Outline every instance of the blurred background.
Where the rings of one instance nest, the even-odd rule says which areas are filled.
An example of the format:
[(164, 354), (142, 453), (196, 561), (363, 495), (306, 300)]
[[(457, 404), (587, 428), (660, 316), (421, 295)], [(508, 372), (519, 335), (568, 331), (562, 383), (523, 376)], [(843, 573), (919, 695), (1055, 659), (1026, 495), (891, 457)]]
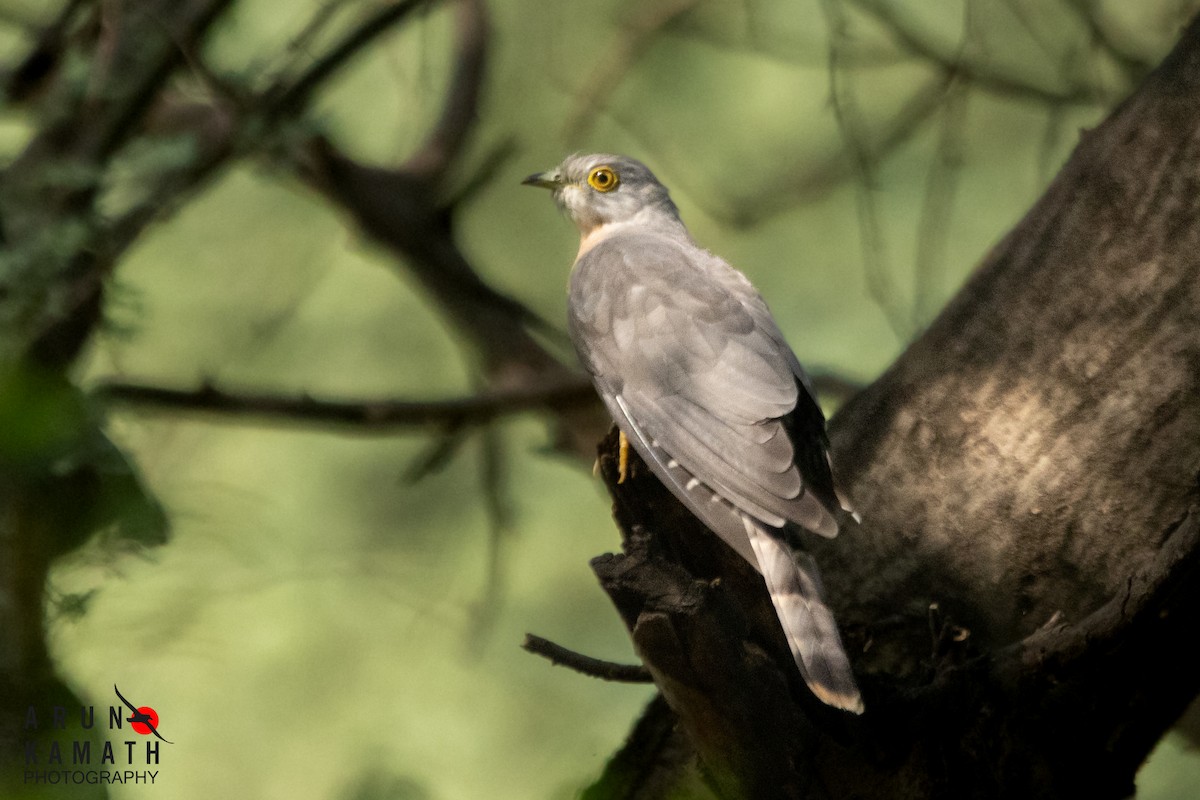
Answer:
[[(126, 455), (169, 524), (169, 542), (147, 547), (102, 534), (54, 561), (48, 588), (50, 652), (61, 676), (82, 700), (107, 707), (114, 681), (156, 707), (166, 736), (158, 786), (112, 788), (112, 798), (573, 798), (595, 779), (653, 693), (645, 686), (603, 683), (557, 668), (519, 648), (527, 630), (601, 659), (635, 661), (625, 630), (589, 571), (588, 559), (620, 545), (604, 493), (585, 456), (565, 452), (544, 411), (505, 412), (471, 424), (335, 425), (303, 418), (168, 408), (127, 398), (105, 403), (104, 432)], [(484, 281), (561, 330), (576, 233), (544, 193), (518, 184), (573, 151), (619, 151), (644, 160), (669, 187), (695, 238), (746, 272), (765, 296), (802, 361), (832, 385), (869, 383), (937, 312), (992, 244), (1029, 208), (1087, 127), (1099, 121), (1169, 49), (1197, 2), (1047, 0), (597, 0), (581, 3), (494, 0), (479, 108), (438, 187), (455, 197), (453, 240)], [(172, 202), (119, 258), (104, 303), (104, 322), (70, 370), (84, 388), (129, 384), (342, 401), (439, 401), (506, 386), (497, 371), (408, 263), (278, 152), (317, 133), (358, 164), (397, 167), (423, 150), (454, 88), (464, 29), (452, 2), (428, 3), (364, 47), (318, 87), (305, 115), (263, 148), (244, 147), (195, 192)], [(313, 64), (388, 3), (237, 0), (214, 23), (201, 52), (172, 88), (181, 101), (229, 100)], [(14, 68), (68, 4), (43, 0), (0, 0), (0, 59)], [(1173, 734), (1139, 776), (1140, 799), (1195, 798), (1200, 760)], [(172, 146), (127, 147), (106, 174), (104, 207), (119, 216)], [(23, 152), (43, 119), (31, 104), (11, 102), (0, 112), (0, 146), (7, 162)], [(534, 334), (545, 351), (573, 364), (561, 334)]]

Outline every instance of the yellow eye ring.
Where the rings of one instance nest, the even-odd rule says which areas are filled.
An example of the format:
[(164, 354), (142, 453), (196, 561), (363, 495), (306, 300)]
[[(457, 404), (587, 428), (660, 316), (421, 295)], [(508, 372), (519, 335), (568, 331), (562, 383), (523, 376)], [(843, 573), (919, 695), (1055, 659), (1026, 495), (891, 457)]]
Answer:
[(617, 188), (619, 184), (619, 179), (616, 173), (608, 166), (600, 166), (592, 169), (589, 173), (587, 179), (588, 184), (594, 189), (600, 192), (608, 192)]

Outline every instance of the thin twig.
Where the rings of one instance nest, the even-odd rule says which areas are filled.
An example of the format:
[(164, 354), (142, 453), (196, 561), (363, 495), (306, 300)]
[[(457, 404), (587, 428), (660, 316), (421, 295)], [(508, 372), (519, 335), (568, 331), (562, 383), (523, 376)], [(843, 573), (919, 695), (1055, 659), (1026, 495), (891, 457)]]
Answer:
[(1052, 36), (1049, 31), (1043, 30), (1046, 26), (1040, 24), (1032, 18), (1024, 6), (1021, 0), (1002, 0), (1013, 18), (1025, 32), (1029, 38), (1048, 59), (1059, 61), (1059, 50), (1062, 44), (1061, 37)]
[(314, 93), (328, 78), (373, 41), (421, 7), (430, 4), (433, 0), (403, 0), (384, 6), (366, 19), (285, 88), (278, 87), (265, 93), (268, 104), (274, 113), (283, 115), (294, 114), (306, 106)]
[(470, 430), (465, 424), (450, 424), (443, 427), (417, 456), (411, 460), (401, 476), (405, 484), (413, 485), (444, 469), (467, 441)]
[(521, 647), (529, 652), (542, 656), (556, 665), (564, 666), (582, 674), (608, 681), (628, 683), (652, 683), (653, 679), (648, 669), (642, 664), (632, 665), (606, 661), (578, 653), (541, 637), (527, 633)]
[(493, 424), (483, 428), (481, 437), (480, 482), (488, 518), (487, 566), (482, 596), (473, 606), (472, 636), (475, 647), (480, 647), (493, 627), (504, 601), (506, 582), (506, 544), (513, 530), (514, 514), (508, 489), (506, 457), (506, 449), (501, 431)]
[(835, 0), (826, 0), (821, 4), (826, 16), (829, 35), (829, 77), (831, 101), (834, 115), (857, 174), (856, 197), (863, 256), (868, 293), (883, 313), (893, 331), (901, 341), (907, 341), (912, 332), (900, 304), (896, 302), (897, 294), (887, 259), (887, 250), (877, 204), (875, 200), (875, 160), (864, 143), (867, 128), (853, 93), (846, 85), (839, 57), (841, 44), (847, 37), (846, 21), (840, 6)]
[(455, 5), (456, 27), (454, 69), (439, 119), (421, 147), (401, 166), (404, 171), (432, 180), (442, 177), (459, 156), (475, 127), (472, 123), (476, 117), (483, 81), (489, 42), (487, 12), (481, 0), (459, 0)]
[(1101, 21), (1096, 10), (1096, 3), (1082, 0), (1066, 0), (1064, 5), (1072, 11), (1087, 29), (1093, 45), (1108, 55), (1109, 57), (1124, 74), (1131, 84), (1141, 80), (1154, 65), (1124, 48), (1112, 37)]
[(586, 135), (591, 124), (596, 117), (596, 111), (605, 107), (609, 97), (632, 67), (644, 54), (656, 36), (696, 5), (699, 0), (660, 0), (656, 3), (639, 6), (641, 13), (635, 18), (622, 24), (612, 45), (608, 48), (606, 58), (595, 68), (582, 86), (574, 92), (575, 100), (574, 106), (563, 128), (563, 139), (573, 141)]
[(1066, 111), (1062, 108), (1050, 108), (1047, 116), (1045, 126), (1039, 144), (1037, 160), (1037, 173), (1039, 184), (1044, 185), (1048, 184), (1057, 170), (1061, 166), (1062, 158), (1059, 154), (1060, 148), (1063, 141), (1066, 125)]
[(876, 0), (854, 0), (855, 5), (875, 18), (891, 32), (900, 46), (918, 58), (957, 72), (981, 89), (997, 94), (1025, 99), (1051, 105), (1092, 105), (1103, 99), (1108, 93), (1102, 87), (1077, 83), (1058, 88), (1031, 83), (1018, 76), (1006, 73), (995, 65), (985, 61), (965, 60), (956, 61), (954, 56), (929, 40), (923, 32), (918, 31), (911, 18), (904, 13), (898, 4)]
[(474, 172), (444, 200), (444, 206), (451, 208), (457, 208), (467, 203), (482, 190), (491, 184), (497, 175), (506, 167), (518, 150), (516, 139), (509, 137), (490, 147), (479, 161), (479, 166), (475, 168)]
[[(936, 150), (927, 174), (924, 200), (920, 215), (914, 273), (914, 288), (912, 304), (913, 331), (920, 330), (929, 320), (940, 303), (937, 280), (943, 269), (949, 224), (954, 208), (963, 157), (967, 107), (971, 86), (968, 80), (959, 76), (947, 90), (941, 110), (941, 123)], [(964, 37), (960, 58), (970, 35), (969, 30)]]
[[(338, 12), (342, 11), (348, 4), (347, 0), (326, 0), (317, 9), (303, 27), (288, 43), (284, 50), (283, 55), (294, 63), (297, 59), (302, 59), (310, 56), (310, 49), (331, 22)], [(280, 72), (285, 74), (290, 64), (283, 67)]]
[[(672, 33), (674, 38), (684, 41), (691, 41), (712, 49), (728, 53), (736, 57), (752, 56), (783, 65), (805, 68), (815, 68), (827, 66), (827, 58), (824, 53), (807, 49), (797, 49), (790, 45), (778, 51), (758, 42), (754, 36), (747, 42), (722, 37), (719, 33), (700, 27), (688, 27)], [(844, 64), (858, 68), (875, 68), (892, 67), (911, 63), (911, 55), (889, 47), (880, 47), (876, 43), (854, 40), (844, 50), (842, 59)]]
[[(786, 172), (755, 191), (754, 196), (740, 200), (732, 210), (705, 205), (706, 213), (737, 228), (744, 228), (761, 223), (804, 203), (818, 201), (858, 173), (858, 164), (846, 148), (842, 148), (830, 157), (814, 164), (806, 162), (798, 171)], [(953, 79), (953, 75), (946, 71), (939, 71), (913, 94), (899, 110), (872, 130), (862, 131), (860, 145), (873, 161), (879, 162), (910, 140), (934, 117)], [(837, 63), (847, 66), (840, 49)]]
[[(280, 118), (297, 114), (304, 110), (314, 94), (332, 75), (361, 50), (422, 6), (435, 0), (403, 0), (385, 6), (364, 20), (294, 80), (281, 79), (266, 90), (252, 103), (219, 83), (211, 88), (223, 90), (219, 93), (232, 101), (240, 115), (225, 140), (203, 150), (193, 162), (184, 168), (158, 177), (159, 186), (149, 193), (146, 200), (130, 209), (113, 223), (109, 244), (118, 251), (123, 250), (149, 223), (171, 211), (175, 205), (161, 201), (163, 196), (182, 201), (183, 187), (198, 188), (234, 155), (259, 146), (270, 137), (259, 135), (251, 142), (239, 141), (239, 133), (265, 123), (267, 131), (273, 131)], [(316, 13), (318, 17), (331, 13), (337, 4), (329, 3)], [(223, 111), (214, 103), (213, 114), (228, 114), (229, 110)], [(176, 36), (176, 44), (185, 55), (188, 51)]]
[(179, 6), (182, 10), (165, 19), (151, 16), (152, 22), (163, 30), (160, 40), (148, 42), (144, 29), (142, 37), (128, 30), (121, 30), (121, 38), (112, 56), (115, 64), (117, 59), (145, 59), (150, 52), (157, 68), (137, 74), (128, 86), (121, 83), (117, 92), (112, 80), (96, 88), (96, 95), (106, 107), (105, 125), (99, 126), (91, 136), (83, 135), (81, 147), (83, 153), (99, 161), (112, 155), (130, 139), (145, 114), (156, 100), (162, 87), (167, 84), (179, 64), (185, 63), (184, 50), (179, 47), (180, 42), (191, 43), (203, 38), (206, 31), (232, 4), (233, 0), (196, 0)]

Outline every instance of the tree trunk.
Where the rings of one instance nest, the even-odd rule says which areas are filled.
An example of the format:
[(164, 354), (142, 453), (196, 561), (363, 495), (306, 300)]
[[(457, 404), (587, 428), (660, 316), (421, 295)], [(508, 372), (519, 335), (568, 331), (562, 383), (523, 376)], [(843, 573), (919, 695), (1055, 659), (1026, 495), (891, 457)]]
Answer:
[[(608, 441), (602, 460), (626, 550), (593, 562), (664, 698), (720, 797), (936, 798), (1127, 797), (1139, 764), (1200, 689), (1200, 672), (1187, 656), (1188, 641), (1200, 622), (1200, 100), (1200, 22), (1193, 22), (1172, 54), (1100, 127), (1083, 134), (1075, 153), (1039, 202), (996, 248), (943, 313), (883, 376), (845, 407), (831, 422), (835, 468), (865, 520), (830, 543), (809, 537), (864, 690), (866, 713), (859, 719), (822, 707), (802, 687), (758, 576), (691, 519), (644, 468), (618, 486)], [(627, 797), (658, 796), (635, 788)]]

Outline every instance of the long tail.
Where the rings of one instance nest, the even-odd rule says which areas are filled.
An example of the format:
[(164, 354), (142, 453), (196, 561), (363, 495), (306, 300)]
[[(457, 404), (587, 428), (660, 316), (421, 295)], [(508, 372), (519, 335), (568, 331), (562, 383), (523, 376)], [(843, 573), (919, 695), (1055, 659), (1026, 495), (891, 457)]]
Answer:
[(827, 704), (859, 715), (865, 709), (832, 613), (822, 600), (822, 586), (815, 562), (807, 553), (794, 553), (782, 542), (750, 518), (743, 516), (745, 527), (776, 611), (800, 674), (815, 696)]

